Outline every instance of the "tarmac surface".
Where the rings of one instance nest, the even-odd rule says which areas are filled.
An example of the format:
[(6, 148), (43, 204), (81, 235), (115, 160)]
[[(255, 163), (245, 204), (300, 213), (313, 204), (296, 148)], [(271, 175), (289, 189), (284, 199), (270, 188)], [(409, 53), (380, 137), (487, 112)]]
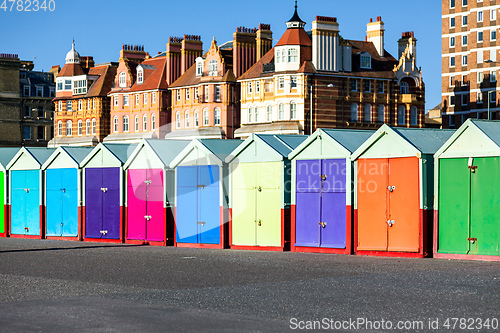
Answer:
[(351, 331), (382, 332), (500, 332), (500, 263), (435, 259), (412, 259), (249, 251), (194, 249), (40, 240), (0, 238), (0, 332), (271, 332), (310, 331), (314, 328), (337, 332)]

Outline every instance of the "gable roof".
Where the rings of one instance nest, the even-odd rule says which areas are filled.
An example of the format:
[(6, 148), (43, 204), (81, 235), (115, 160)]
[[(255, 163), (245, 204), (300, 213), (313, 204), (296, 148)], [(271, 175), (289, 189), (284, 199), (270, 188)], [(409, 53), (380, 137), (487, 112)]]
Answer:
[(275, 151), (279, 155), (283, 158), (287, 158), (290, 153), (305, 140), (307, 139), (307, 136), (299, 135), (284, 135), (262, 134), (258, 134), (252, 133), (249, 137), (238, 146), (225, 160), (226, 163), (230, 163), (232, 161), (244, 150), (252, 143), (256, 141), (262, 142), (267, 145)]
[(137, 66), (142, 66), (144, 69), (143, 83), (139, 84), (136, 79), (129, 92), (142, 91), (148, 90), (163, 89), (167, 89), (168, 87), (166, 76), (166, 61), (167, 57), (157, 57), (153, 58), (147, 59)]
[(391, 127), (386, 124), (384, 124), (353, 153), (352, 159), (354, 160), (358, 158), (381, 138), (386, 135), (394, 135), (396, 140), (401, 140), (408, 144), (409, 149), (413, 151), (416, 155), (417, 153), (426, 154), (434, 154), (443, 144), (443, 143), (453, 135), (454, 130), (433, 129), (401, 128)]
[(172, 169), (178, 166), (182, 161), (195, 147), (201, 149), (205, 154), (214, 156), (220, 161), (219, 165), (225, 162), (225, 159), (244, 141), (238, 140), (212, 139), (194, 139), (171, 161), (170, 166)]
[(55, 148), (35, 147), (31, 147), (29, 148), (25, 147), (21, 147), (18, 151), (10, 161), (5, 169), (10, 169), (14, 165), (21, 155), (27, 154), (33, 158), (40, 167), (41, 167), (45, 162), (52, 154), (56, 150)]
[(136, 144), (106, 143), (100, 143), (95, 147), (94, 147), (92, 151), (87, 154), (79, 163), (80, 167), (84, 167), (99, 151), (106, 149), (123, 165), (129, 157), (130, 153), (134, 150), (137, 145)]
[(81, 162), (85, 159), (85, 157), (95, 148), (91, 147), (76, 147), (60, 146), (54, 150), (50, 157), (43, 162), (42, 169), (48, 168), (53, 161), (61, 154), (63, 153), (70, 157), (75, 163), (78, 168)]
[(5, 169), (5, 168), (15, 155), (16, 155), (20, 148), (1, 148), (0, 151), (0, 162), (1, 166)]

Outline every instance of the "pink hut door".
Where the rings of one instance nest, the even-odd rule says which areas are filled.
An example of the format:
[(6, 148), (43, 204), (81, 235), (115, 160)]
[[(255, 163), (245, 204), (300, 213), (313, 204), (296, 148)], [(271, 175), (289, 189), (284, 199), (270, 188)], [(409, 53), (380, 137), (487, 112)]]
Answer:
[(147, 194), (146, 209), (147, 213), (146, 222), (146, 240), (153, 241), (165, 241), (165, 229), (164, 208), (163, 173), (163, 169), (147, 169), (147, 175), (146, 190)]
[(145, 217), (147, 214), (147, 197), (146, 192), (147, 170), (144, 169), (140, 170), (133, 170), (128, 170), (127, 194), (127, 238), (133, 240), (146, 240), (146, 223)]

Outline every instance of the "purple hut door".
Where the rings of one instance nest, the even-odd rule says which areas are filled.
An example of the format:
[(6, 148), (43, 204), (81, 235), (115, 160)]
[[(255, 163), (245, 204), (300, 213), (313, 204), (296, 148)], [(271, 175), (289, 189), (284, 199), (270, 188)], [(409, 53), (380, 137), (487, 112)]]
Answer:
[(90, 238), (101, 238), (101, 233), (103, 220), (102, 216), (103, 206), (103, 191), (101, 190), (103, 177), (101, 168), (86, 168), (85, 173), (85, 237)]
[(146, 221), (145, 216), (147, 215), (146, 204), (146, 189), (147, 173), (145, 169), (137, 169), (139, 170), (128, 169), (127, 196), (127, 238), (134, 240), (146, 240)]
[(330, 248), (345, 248), (346, 244), (346, 159), (333, 159), (331, 160), (322, 160), (321, 184), (321, 220), (322, 224), (320, 228), (321, 235), (320, 246)]
[(297, 161), (296, 175), (296, 218), (295, 227), (296, 225), (295, 242), (295, 246), (318, 247), (320, 244), (320, 235), (319, 224), (321, 221), (321, 177), (321, 162), (318, 160), (305, 160), (301, 161)]
[(103, 234), (102, 238), (109, 239), (120, 239), (120, 226), (121, 222), (120, 209), (120, 192), (121, 168), (104, 168), (102, 171), (102, 189), (103, 187), (102, 195), (103, 199), (102, 220), (102, 229), (105, 234)]
[(153, 241), (165, 241), (165, 231), (164, 204), (163, 169), (147, 169), (147, 204), (146, 230), (147, 234), (146, 240)]

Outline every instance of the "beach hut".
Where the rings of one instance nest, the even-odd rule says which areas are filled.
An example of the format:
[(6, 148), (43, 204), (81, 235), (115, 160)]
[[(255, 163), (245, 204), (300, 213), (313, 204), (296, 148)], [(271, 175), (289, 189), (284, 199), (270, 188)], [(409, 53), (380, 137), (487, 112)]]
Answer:
[(8, 218), (9, 214), (8, 207), (8, 173), (6, 167), (11, 160), (19, 150), (19, 148), (0, 148), (0, 237), (6, 237), (8, 234)]
[(242, 140), (198, 139), (194, 139), (170, 164), (170, 168), (175, 170), (176, 179), (175, 222), (175, 245), (179, 247), (191, 247), (224, 248), (228, 246), (228, 200), (227, 196), (228, 182), (228, 169), (224, 159), (241, 144)]
[(289, 249), (290, 247), (291, 167), (288, 158), (289, 153), (303, 142), (308, 136), (290, 135), (278, 135), (252, 134), (226, 158), (226, 163), (229, 163), (230, 177), (230, 249), (248, 249), (281, 251)]
[(44, 234), (43, 187), (43, 174), (41, 169), (43, 164), (51, 155), (56, 149), (38, 147), (30, 148), (22, 147), (15, 155), (7, 165), (7, 169), (9, 173), (9, 198), (10, 208), (9, 229), (10, 237), (33, 238), (43, 238)]
[(452, 134), (454, 130), (394, 128), (384, 125), (354, 152), (352, 158), (355, 163), (356, 178), (354, 240), (356, 254), (409, 257), (422, 257), (432, 254), (433, 179), (433, 155)]
[(136, 144), (116, 144), (100, 143), (94, 148), (80, 164), (80, 166), (83, 170), (83, 240), (95, 242), (123, 242), (124, 228), (125, 190), (126, 186), (125, 179), (125, 173), (123, 167), (128, 158), (137, 146)]
[(500, 261), (500, 122), (474, 119), (468, 119), (442, 147), (435, 153), (435, 187), (434, 256), (438, 258), (446, 258)]
[(292, 165), (291, 247), (291, 251), (302, 252), (331, 253), (352, 254), (352, 228), (353, 164), (351, 160), (351, 154), (375, 132), (375, 131), (319, 129), (288, 155)]
[(47, 239), (80, 240), (82, 236), (81, 229), (81, 220), (82, 214), (81, 210), (82, 194), (81, 170), (79, 166), (80, 162), (94, 149), (90, 147), (69, 147), (59, 146), (52, 154), (42, 165), (42, 169), (45, 173), (45, 194), (44, 198), (45, 214), (45, 235)]
[(169, 166), (173, 159), (188, 145), (190, 141), (143, 139), (134, 150), (123, 167), (127, 173), (125, 243), (159, 245), (174, 245), (174, 224), (172, 210), (175, 204), (174, 188), (175, 184), (175, 177), (174, 172)]

